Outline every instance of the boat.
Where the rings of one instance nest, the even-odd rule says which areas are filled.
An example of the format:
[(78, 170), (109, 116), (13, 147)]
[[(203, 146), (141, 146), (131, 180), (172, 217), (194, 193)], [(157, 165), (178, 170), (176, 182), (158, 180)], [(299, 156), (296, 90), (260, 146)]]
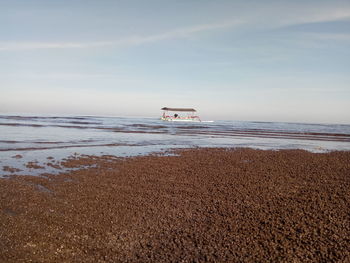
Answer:
[[(200, 117), (196, 115), (196, 110), (192, 108), (174, 108), (164, 107), (160, 109), (164, 112), (163, 113), (161, 119), (161, 120), (165, 121), (182, 122), (201, 122), (201, 121)], [(170, 112), (174, 112), (174, 114), (170, 115), (169, 111)]]

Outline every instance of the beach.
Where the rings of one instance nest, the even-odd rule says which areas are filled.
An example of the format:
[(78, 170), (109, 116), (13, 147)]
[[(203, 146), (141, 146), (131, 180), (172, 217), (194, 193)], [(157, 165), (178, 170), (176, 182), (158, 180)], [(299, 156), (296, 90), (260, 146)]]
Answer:
[(188, 263), (202, 262), (235, 263), (248, 263), (350, 262), (350, 0), (320, 1), (195, 1), (44, 1), (0, 1), (0, 191), (0, 263), (119, 263)]
[(301, 150), (260, 150), (244, 148), (197, 148), (177, 150), (165, 153), (125, 158), (108, 155), (97, 156), (85, 155), (73, 156), (54, 164), (69, 169), (57, 175), (25, 176), (13, 175), (0, 179), (0, 262), (250, 262), (350, 262), (350, 151), (337, 151), (322, 153), (313, 153)]

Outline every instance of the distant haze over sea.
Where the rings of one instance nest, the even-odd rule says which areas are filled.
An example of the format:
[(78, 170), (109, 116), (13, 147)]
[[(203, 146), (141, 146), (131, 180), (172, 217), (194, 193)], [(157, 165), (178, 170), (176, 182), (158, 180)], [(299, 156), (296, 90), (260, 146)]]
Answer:
[(317, 1), (228, 0), (210, 1), (161, 1), (157, 0), (139, 1), (82, 1), (12, 0), (0, 2), (0, 115), (18, 112), (34, 114), (158, 117), (160, 107), (189, 107), (197, 109), (204, 119), (222, 120), (350, 124), (350, 0)]

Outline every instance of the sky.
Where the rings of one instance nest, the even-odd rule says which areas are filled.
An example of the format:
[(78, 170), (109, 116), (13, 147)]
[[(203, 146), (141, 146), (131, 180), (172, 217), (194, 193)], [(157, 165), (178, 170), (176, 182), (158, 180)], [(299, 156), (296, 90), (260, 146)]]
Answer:
[(249, 1), (231, 0), (94, 0), (0, 0), (0, 114), (20, 113), (33, 114), (124, 116), (159, 117), (161, 107), (189, 107), (197, 109), (202, 119), (226, 120), (272, 121), (350, 124), (350, 1), (327, 0), (297, 0), (293, 1), (253, 0)]

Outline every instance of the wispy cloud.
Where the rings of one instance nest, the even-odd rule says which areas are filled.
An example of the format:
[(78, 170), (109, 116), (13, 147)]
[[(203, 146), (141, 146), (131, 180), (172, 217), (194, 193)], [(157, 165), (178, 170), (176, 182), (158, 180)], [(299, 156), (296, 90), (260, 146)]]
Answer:
[(303, 14), (295, 18), (290, 21), (286, 20), (291, 24), (314, 23), (318, 23), (334, 21), (346, 19), (350, 19), (350, 9), (344, 8), (345, 9), (336, 8), (338, 9), (328, 10), (323, 10), (318, 12)]
[(237, 19), (230, 19), (213, 23), (202, 24), (180, 28), (170, 30), (156, 34), (144, 35), (134, 35), (117, 39), (99, 41), (71, 42), (25, 42), (0, 42), (0, 51), (16, 51), (25, 50), (48, 49), (76, 49), (108, 47), (124, 47), (133, 46), (173, 39), (182, 39), (191, 37), (201, 33), (212, 32), (216, 30), (229, 29), (240, 27), (260, 29), (278, 28), (282, 28), (295, 25), (311, 23), (320, 23), (339, 20), (350, 19), (350, 7), (341, 8), (337, 7), (325, 7), (317, 9), (313, 6), (305, 6), (301, 9), (299, 5), (290, 4), (289, 6), (276, 6), (273, 8), (249, 13), (237, 14)]
[(158, 34), (149, 35), (143, 36), (132, 36), (114, 40), (108, 41), (84, 42), (58, 42), (54, 43), (48, 42), (6, 42), (0, 43), (0, 51), (32, 50), (35, 49), (61, 49), (84, 48), (89, 48), (104, 47), (113, 46), (118, 47), (133, 46), (165, 40), (172, 39), (187, 38), (200, 33), (212, 31), (219, 29), (231, 28), (239, 25), (245, 23), (240, 20), (231, 20), (218, 23), (206, 24), (197, 25), (178, 29), (172, 30)]

